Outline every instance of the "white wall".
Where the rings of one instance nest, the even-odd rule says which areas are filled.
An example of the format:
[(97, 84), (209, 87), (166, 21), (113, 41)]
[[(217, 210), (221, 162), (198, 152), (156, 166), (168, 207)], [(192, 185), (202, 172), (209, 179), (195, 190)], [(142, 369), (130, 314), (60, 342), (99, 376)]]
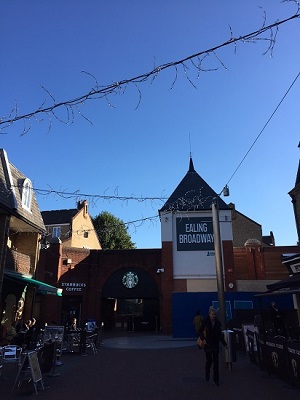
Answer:
[[(208, 250), (185, 250), (183, 251), (177, 250), (177, 242), (176, 219), (191, 218), (191, 222), (193, 222), (192, 218), (212, 217), (212, 213), (208, 211), (201, 212), (187, 212), (165, 213), (161, 215), (161, 233), (162, 241), (173, 241), (173, 255), (174, 279), (210, 279), (216, 277), (216, 271), (214, 249)], [(220, 228), (220, 234), (221, 240), (232, 240), (231, 210), (220, 210), (219, 214)]]

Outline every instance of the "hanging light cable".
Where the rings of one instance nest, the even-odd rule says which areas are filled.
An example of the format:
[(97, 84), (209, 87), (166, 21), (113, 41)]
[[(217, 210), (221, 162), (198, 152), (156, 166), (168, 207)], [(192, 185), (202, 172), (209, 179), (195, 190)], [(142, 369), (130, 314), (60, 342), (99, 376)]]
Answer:
[(222, 193), (224, 189), (228, 186), (229, 183), (237, 172), (246, 158), (265, 129), (277, 111), (291, 89), (299, 77), (300, 75), (300, 70), (299, 72), (286, 92), (265, 124), (246, 153), (234, 171), (221, 193)]

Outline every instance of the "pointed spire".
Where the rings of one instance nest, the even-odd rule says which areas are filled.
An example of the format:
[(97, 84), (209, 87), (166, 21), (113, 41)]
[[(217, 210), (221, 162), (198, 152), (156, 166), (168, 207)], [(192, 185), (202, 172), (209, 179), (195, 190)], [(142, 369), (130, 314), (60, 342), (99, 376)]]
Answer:
[[(300, 182), (300, 161), (299, 159), (298, 168), (298, 169), (296, 177), (295, 188)], [(300, 148), (300, 143), (299, 141), (298, 148)]]
[(189, 168), (188, 172), (195, 172), (195, 171), (193, 163), (191, 155), (190, 157)]
[(220, 209), (225, 210), (230, 209), (229, 207), (219, 196), (200, 176), (195, 170), (194, 167), (192, 157), (190, 157), (189, 170), (183, 178), (159, 212), (176, 212), (182, 211), (186, 212), (205, 211), (211, 210), (212, 198), (218, 198), (219, 206)]
[(295, 188), (300, 182), (300, 161), (299, 159), (298, 168), (298, 169), (296, 177)]

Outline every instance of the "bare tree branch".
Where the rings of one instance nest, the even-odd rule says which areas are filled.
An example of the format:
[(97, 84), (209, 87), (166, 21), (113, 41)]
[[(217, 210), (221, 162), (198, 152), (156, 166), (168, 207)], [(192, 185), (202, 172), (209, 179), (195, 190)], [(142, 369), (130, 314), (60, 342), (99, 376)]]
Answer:
[[(44, 106), (45, 100), (37, 110), (24, 114), (19, 115), (17, 103), (7, 117), (3, 116), (0, 120), (0, 131), (5, 129), (19, 121), (23, 121), (23, 128), (22, 135), (24, 135), (31, 129), (33, 121), (38, 122), (43, 121), (46, 116), (49, 122), (49, 132), (53, 123), (53, 118), (65, 124), (73, 124), (75, 117), (75, 112), (92, 124), (92, 122), (80, 111), (87, 100), (92, 100), (105, 99), (110, 107), (116, 108), (110, 101), (109, 96), (113, 94), (124, 94), (129, 85), (134, 85), (138, 91), (139, 97), (136, 108), (138, 108), (141, 101), (141, 91), (138, 85), (151, 79), (151, 86), (155, 79), (165, 70), (172, 68), (175, 70), (175, 77), (171, 85), (171, 90), (177, 81), (178, 73), (178, 65), (182, 66), (185, 76), (191, 85), (195, 88), (197, 88), (188, 74), (189, 69), (188, 62), (197, 70), (197, 79), (201, 72), (206, 72), (215, 71), (217, 68), (204, 68), (203, 63), (211, 53), (218, 61), (222, 67), (227, 68), (217, 55), (217, 51), (227, 46), (233, 46), (236, 53), (238, 43), (256, 43), (263, 40), (269, 44), (264, 54), (270, 53), (272, 55), (276, 41), (279, 26), (300, 17), (300, 8), (299, 3), (295, 0), (291, 1), (297, 5), (297, 12), (290, 17), (276, 22), (270, 25), (266, 26), (266, 14), (264, 14), (262, 27), (254, 32), (235, 38), (230, 26), (230, 39), (223, 43), (213, 47), (188, 56), (180, 60), (163, 64), (146, 73), (127, 79), (115, 82), (109, 85), (100, 86), (96, 78), (90, 73), (82, 71), (93, 78), (95, 85), (89, 92), (70, 100), (57, 102), (52, 94), (44, 86), (43, 88), (51, 98), (53, 104), (47, 107)], [(63, 118), (57, 114), (58, 110), (64, 108), (67, 115)], [(38, 119), (38, 115), (43, 115), (43, 119)], [(283, 2), (287, 2), (291, 0), (283, 0)], [(264, 35), (268, 32), (268, 36)]]

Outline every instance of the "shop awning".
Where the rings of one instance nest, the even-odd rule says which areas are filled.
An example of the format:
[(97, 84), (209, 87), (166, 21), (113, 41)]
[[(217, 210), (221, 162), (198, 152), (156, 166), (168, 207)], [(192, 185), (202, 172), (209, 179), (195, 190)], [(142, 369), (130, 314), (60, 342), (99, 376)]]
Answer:
[(282, 254), (282, 264), (286, 266), (288, 270), (289, 274), (288, 278), (282, 280), (271, 284), (266, 285), (267, 291), (263, 293), (255, 295), (258, 296), (286, 295), (299, 294), (300, 292), (300, 253), (291, 253), (287, 254)]
[(300, 273), (298, 273), (288, 277), (288, 278), (272, 284), (266, 285), (268, 291), (287, 290), (299, 289), (300, 287)]
[(30, 275), (26, 275), (13, 272), (9, 271), (4, 271), (4, 276), (7, 278), (20, 281), (21, 282), (32, 285), (36, 287), (38, 293), (44, 294), (48, 294), (53, 295), (62, 296), (62, 289), (57, 288), (53, 286), (37, 280), (33, 279)]
[(278, 295), (286, 295), (299, 294), (300, 292), (300, 288), (287, 288), (285, 289), (269, 291), (268, 291), (254, 295), (256, 297), (277, 296)]
[(287, 277), (289, 278), (270, 284), (266, 285), (267, 289), (269, 289), (265, 292), (254, 296), (262, 297), (261, 296), (283, 295), (293, 294), (297, 294), (300, 293), (300, 273), (298, 273)]

